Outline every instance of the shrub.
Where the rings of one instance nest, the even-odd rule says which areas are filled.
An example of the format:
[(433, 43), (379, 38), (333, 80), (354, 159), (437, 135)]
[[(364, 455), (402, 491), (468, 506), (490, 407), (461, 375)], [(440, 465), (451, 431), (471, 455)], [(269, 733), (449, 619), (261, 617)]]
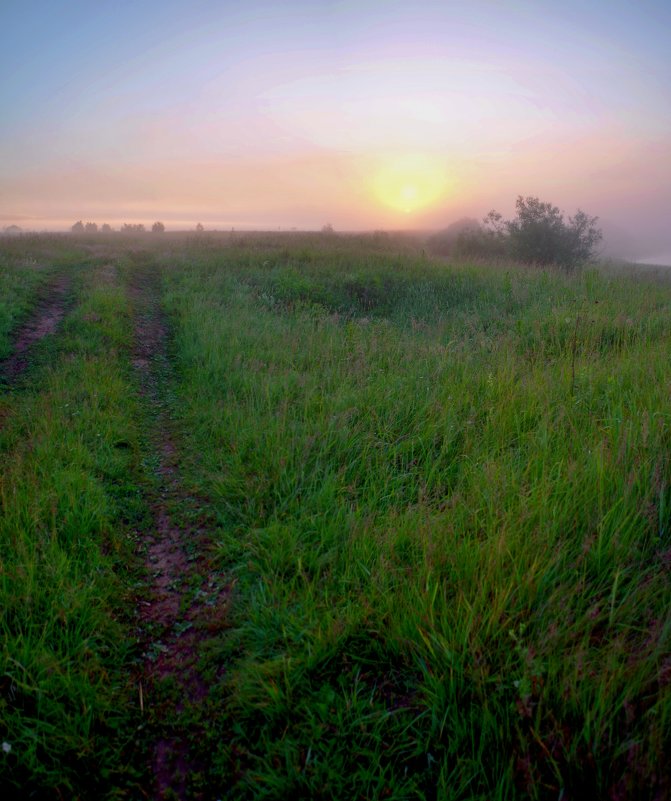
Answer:
[(472, 219), (459, 221), (433, 237), (431, 244), (434, 251), (441, 254), (470, 258), (512, 258), (524, 263), (544, 265), (555, 264), (569, 271), (579, 265), (596, 257), (598, 246), (602, 239), (602, 232), (597, 226), (598, 217), (591, 217), (580, 209), (567, 222), (559, 208), (536, 198), (518, 196), (516, 203), (516, 218), (506, 221), (499, 212), (491, 211), (480, 224)]
[(599, 218), (589, 216), (579, 209), (566, 223), (560, 210), (550, 203), (540, 201), (539, 198), (518, 196), (516, 203), (517, 217), (504, 224), (508, 235), (511, 255), (520, 261), (544, 265), (554, 263), (571, 270), (578, 265), (596, 256), (596, 248), (602, 238), (602, 231), (595, 226)]

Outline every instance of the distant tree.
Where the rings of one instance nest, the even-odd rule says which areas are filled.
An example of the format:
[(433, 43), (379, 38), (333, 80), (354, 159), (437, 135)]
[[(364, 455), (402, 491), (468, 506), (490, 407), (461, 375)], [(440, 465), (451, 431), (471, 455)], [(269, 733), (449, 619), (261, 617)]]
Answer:
[(162, 222), (158, 221), (156, 221), (152, 226), (152, 232), (157, 233), (161, 233), (165, 232), (165, 226)]
[(459, 233), (455, 241), (454, 247), (450, 255), (465, 258), (477, 257), (475, 258), (495, 259), (510, 258), (508, 236), (487, 226), (484, 221), (474, 229), (467, 229)]
[(5, 234), (14, 235), (22, 233), (22, 228), (15, 224), (11, 224), (3, 229)]
[(88, 233), (96, 233), (98, 230), (98, 225), (94, 222), (87, 222), (85, 226), (85, 231)]
[(472, 234), (480, 231), (481, 226), (476, 219), (464, 217), (452, 223), (444, 229), (432, 235), (427, 243), (431, 251), (442, 256), (448, 256), (454, 254), (459, 238), (464, 234)]
[(508, 225), (500, 213), (494, 210), (491, 210), (482, 221), (482, 226), (487, 233), (495, 237), (500, 238), (506, 235)]
[(597, 247), (602, 239), (602, 232), (597, 226), (598, 218), (589, 216), (579, 209), (566, 223), (558, 207), (534, 197), (526, 197), (518, 196), (516, 203), (517, 216), (512, 220), (505, 223), (512, 256), (524, 262), (544, 265), (557, 264), (569, 270), (597, 255)]
[(204, 231), (204, 229), (203, 225), (199, 222), (196, 226), (196, 231), (199, 232), (199, 233)]
[(578, 265), (596, 257), (598, 246), (602, 239), (602, 232), (597, 226), (598, 218), (590, 216), (580, 210), (566, 221), (558, 207), (534, 197), (518, 197), (516, 203), (516, 218), (506, 221), (498, 211), (492, 211), (479, 223), (470, 220), (460, 221), (433, 238), (432, 247), (440, 253), (465, 257), (496, 258), (510, 258), (527, 263), (543, 265), (556, 264), (570, 271)]
[(84, 225), (82, 221), (80, 220), (71, 226), (71, 231), (74, 233), (80, 233), (84, 232)]
[(566, 234), (567, 240), (567, 247), (575, 263), (583, 263), (595, 258), (598, 254), (600, 245), (603, 239), (603, 230), (597, 227), (598, 217), (591, 217), (579, 209), (574, 216), (569, 218)]
[(113, 231), (110, 225), (106, 223), (104, 223), (101, 228), (101, 232), (105, 233), (109, 233)]
[(122, 227), (122, 231), (128, 233), (140, 233), (145, 231), (145, 225), (140, 223), (138, 224), (132, 224), (124, 223)]
[(325, 223), (327, 224), (323, 225), (321, 230), (323, 234), (324, 233), (330, 234), (334, 233), (334, 229), (331, 223)]

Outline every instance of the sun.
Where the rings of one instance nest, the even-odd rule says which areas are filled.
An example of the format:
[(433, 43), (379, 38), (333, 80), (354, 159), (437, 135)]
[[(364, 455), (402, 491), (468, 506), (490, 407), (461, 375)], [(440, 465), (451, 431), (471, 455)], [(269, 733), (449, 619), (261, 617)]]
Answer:
[(399, 212), (410, 214), (425, 208), (436, 202), (447, 193), (449, 187), (445, 171), (440, 161), (424, 156), (413, 155), (397, 157), (385, 163), (377, 170), (373, 183), (373, 191), (378, 202)]
[(412, 184), (406, 184), (401, 191), (401, 198), (405, 206), (404, 211), (407, 213), (411, 213), (416, 206), (418, 201), (419, 193), (416, 185)]

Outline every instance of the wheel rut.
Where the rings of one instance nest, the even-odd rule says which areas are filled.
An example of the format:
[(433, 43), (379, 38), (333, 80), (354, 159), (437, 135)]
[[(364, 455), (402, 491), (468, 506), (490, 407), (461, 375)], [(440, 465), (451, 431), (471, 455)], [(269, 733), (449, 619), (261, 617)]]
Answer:
[(159, 305), (159, 281), (155, 271), (136, 268), (130, 277), (129, 290), (134, 312), (135, 343), (132, 362), (147, 411), (147, 437), (155, 484), (147, 499), (151, 514), (151, 528), (140, 533), (139, 546), (144, 559), (147, 584), (137, 610), (143, 656), (138, 685), (139, 702), (148, 722), (152, 740), (149, 756), (153, 784), (150, 797), (156, 799), (204, 799), (203, 790), (207, 768), (202, 754), (203, 724), (206, 718), (210, 688), (201, 668), (202, 657), (208, 641), (226, 630), (231, 588), (213, 568), (209, 558), (210, 544), (206, 528), (183, 520), (180, 510), (194, 501), (185, 489), (180, 476), (179, 454), (165, 400), (166, 387), (170, 380), (171, 368), (168, 356), (168, 327)]
[(13, 384), (27, 368), (30, 363), (31, 352), (36, 344), (45, 337), (56, 332), (70, 304), (69, 298), (72, 282), (70, 274), (62, 272), (58, 274), (40, 290), (36, 305), (25, 322), (20, 327), (14, 336), (12, 353), (0, 364), (0, 384)]

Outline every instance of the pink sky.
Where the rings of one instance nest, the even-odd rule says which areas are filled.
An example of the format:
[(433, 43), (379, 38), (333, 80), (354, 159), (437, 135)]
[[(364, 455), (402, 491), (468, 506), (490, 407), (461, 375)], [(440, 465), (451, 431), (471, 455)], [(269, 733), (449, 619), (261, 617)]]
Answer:
[(536, 195), (572, 213), (579, 206), (635, 240), (638, 256), (671, 253), (668, 221), (671, 208), (671, 69), (665, 38), (671, 19), (666, 3), (569, 3), (419, 2), (230, 3), (122, 2), (106, 9), (71, 1), (63, 5), (9, 0), (2, 24), (7, 41), (1, 55), (4, 122), (0, 130), (0, 224), (11, 222), (38, 229), (65, 226), (78, 219), (112, 222), (164, 220), (168, 227), (200, 222), (217, 226), (318, 228), (330, 221), (336, 229), (441, 227), (464, 215), (481, 217), (492, 207), (511, 214), (517, 194)]

